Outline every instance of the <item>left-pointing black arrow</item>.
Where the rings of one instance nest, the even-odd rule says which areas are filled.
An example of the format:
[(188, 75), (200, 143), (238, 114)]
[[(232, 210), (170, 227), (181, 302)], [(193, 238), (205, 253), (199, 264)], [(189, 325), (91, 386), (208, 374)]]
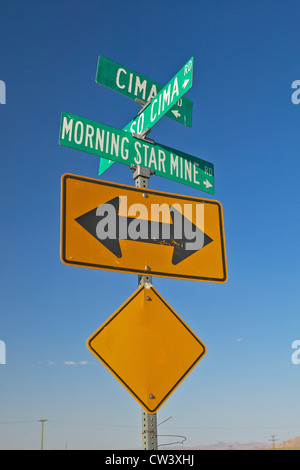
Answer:
[(119, 240), (123, 239), (146, 243), (156, 244), (173, 247), (172, 264), (176, 265), (213, 241), (210, 237), (193, 224), (172, 206), (169, 207), (172, 223), (160, 222), (119, 215), (120, 199), (121, 198), (117, 197), (109, 201), (74, 219), (96, 239), (117, 257), (121, 259), (122, 255)]

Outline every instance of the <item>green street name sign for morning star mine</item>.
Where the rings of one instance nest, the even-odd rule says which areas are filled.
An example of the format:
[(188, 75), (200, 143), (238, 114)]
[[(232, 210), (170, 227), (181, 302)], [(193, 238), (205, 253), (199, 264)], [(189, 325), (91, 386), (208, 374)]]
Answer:
[[(150, 101), (163, 89), (164, 86), (130, 69), (102, 56), (99, 56), (96, 77), (96, 82), (135, 101), (140, 99), (140, 102), (146, 103)], [(188, 127), (192, 126), (193, 101), (183, 97), (176, 102), (166, 114), (170, 118)]]
[(72, 114), (63, 112), (61, 118), (60, 134), (59, 143), (64, 146), (92, 154), (113, 161), (124, 164), (130, 167), (132, 165), (139, 165), (151, 169), (157, 175), (195, 188), (210, 194), (214, 194), (214, 168), (213, 164), (182, 152), (163, 145), (136, 138), (129, 132), (121, 130)]

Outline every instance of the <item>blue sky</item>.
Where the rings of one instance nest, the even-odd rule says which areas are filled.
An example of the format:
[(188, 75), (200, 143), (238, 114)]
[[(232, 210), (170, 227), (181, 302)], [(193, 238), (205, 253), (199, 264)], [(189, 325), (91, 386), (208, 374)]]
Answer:
[[(168, 118), (160, 119), (149, 135), (156, 141), (213, 163), (215, 171), (215, 198), (223, 205), (228, 269), (228, 281), (224, 284), (155, 278), (152, 284), (207, 346), (207, 354), (158, 411), (158, 423), (172, 417), (158, 428), (161, 434), (186, 436), (186, 446), (204, 445), (219, 441), (232, 442), (268, 441), (273, 433), (279, 441), (300, 435), (298, 398), (300, 367), (291, 362), (293, 340), (300, 340), (299, 297), (299, 205), (300, 107), (291, 102), (292, 81), (300, 79), (300, 67), (298, 58), (300, 2), (295, 1), (179, 0), (151, 1), (28, 1), (6, 0), (1, 2), (0, 57), (0, 79), (6, 83), (6, 105), (0, 105), (1, 204), (1, 295), (0, 338), (6, 345), (6, 364), (0, 364), (0, 449), (38, 449), (40, 445), (40, 419), (45, 418), (44, 448), (50, 449), (122, 449), (141, 448), (141, 407), (87, 349), (86, 340), (137, 288), (137, 275), (65, 266), (60, 259), (60, 195), (61, 175), (68, 173), (97, 178), (99, 161), (97, 157), (60, 146), (58, 142), (61, 111), (66, 111), (121, 129), (135, 116), (138, 108), (135, 102), (95, 83), (98, 56), (102, 55), (165, 85), (190, 57), (194, 57), (193, 86), (185, 96), (193, 101), (193, 124), (189, 129)], [(210, 198), (206, 193), (154, 175), (150, 180), (150, 188), (185, 195)], [(116, 163), (102, 175), (102, 179), (132, 186), (132, 170)], [(170, 442), (170, 437), (159, 437), (159, 445)]]

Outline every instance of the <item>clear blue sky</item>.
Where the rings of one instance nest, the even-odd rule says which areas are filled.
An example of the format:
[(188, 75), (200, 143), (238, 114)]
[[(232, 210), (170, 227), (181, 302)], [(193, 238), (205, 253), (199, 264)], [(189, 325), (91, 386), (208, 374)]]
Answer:
[[(273, 433), (280, 441), (300, 435), (300, 414), (299, 405), (300, 367), (291, 362), (292, 342), (300, 338), (299, 265), (299, 245), (300, 107), (291, 103), (292, 82), (300, 78), (299, 48), (300, 38), (299, 20), (300, 1), (249, 0), (123, 1), (29, 1), (5, 0), (1, 2), (0, 57), (0, 79), (6, 83), (6, 105), (0, 105), (1, 205), (1, 290), (0, 338), (6, 345), (7, 363), (0, 365), (0, 449), (38, 449), (40, 445), (40, 419), (46, 418), (44, 447), (50, 449), (122, 449), (141, 448), (141, 407), (87, 349), (86, 340), (137, 288), (137, 275), (65, 266), (60, 259), (60, 193), (61, 175), (68, 173), (97, 178), (99, 161), (97, 157), (63, 147), (58, 144), (61, 111), (66, 111), (121, 129), (136, 115), (137, 105), (127, 98), (97, 84), (95, 79), (98, 56), (103, 55), (165, 85), (190, 57), (194, 57), (193, 86), (186, 96), (194, 102), (192, 129), (167, 118), (160, 119), (150, 135), (156, 141), (213, 163), (215, 170), (215, 198), (223, 205), (229, 280), (224, 284), (154, 278), (153, 285), (207, 346), (207, 354), (158, 412), (158, 422), (173, 417), (158, 428), (161, 434), (177, 434), (187, 437), (186, 445), (190, 447), (220, 441), (268, 441)], [(208, 196), (187, 186), (154, 176), (150, 180), (150, 188), (203, 198)], [(132, 173), (127, 166), (115, 164), (101, 176), (104, 180), (133, 185)], [(159, 444), (170, 442), (170, 438), (159, 437)]]

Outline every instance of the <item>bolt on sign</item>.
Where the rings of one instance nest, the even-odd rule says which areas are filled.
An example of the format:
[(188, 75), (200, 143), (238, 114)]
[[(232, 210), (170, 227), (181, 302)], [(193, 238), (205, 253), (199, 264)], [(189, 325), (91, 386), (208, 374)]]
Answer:
[(149, 414), (154, 414), (165, 402), (179, 385), (206, 354), (206, 347), (187, 325), (150, 284), (144, 284), (87, 340), (87, 347), (100, 361), (120, 382)]
[(196, 198), (129, 186), (73, 175), (65, 174), (62, 179), (61, 244), (61, 260), (69, 265), (109, 270), (136, 274), (214, 282), (226, 282), (227, 276), (226, 257), (222, 207), (218, 201)]

